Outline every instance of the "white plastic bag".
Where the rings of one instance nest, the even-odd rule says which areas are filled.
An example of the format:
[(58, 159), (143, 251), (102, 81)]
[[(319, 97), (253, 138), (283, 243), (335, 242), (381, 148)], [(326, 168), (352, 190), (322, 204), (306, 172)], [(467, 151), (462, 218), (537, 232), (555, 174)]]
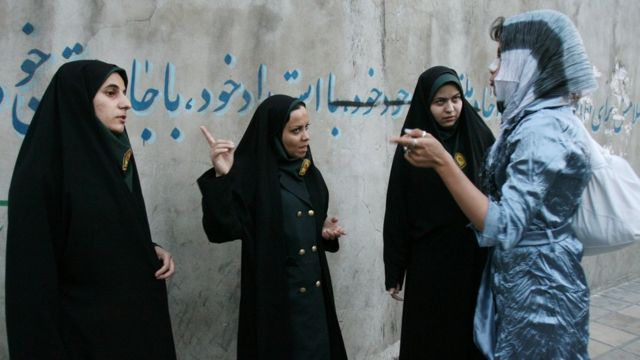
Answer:
[(584, 255), (589, 256), (617, 250), (640, 240), (640, 180), (626, 160), (610, 153), (599, 145), (584, 128), (590, 141), (591, 159), (593, 174), (583, 194), (580, 206), (572, 220), (572, 226), (578, 238), (584, 246)]

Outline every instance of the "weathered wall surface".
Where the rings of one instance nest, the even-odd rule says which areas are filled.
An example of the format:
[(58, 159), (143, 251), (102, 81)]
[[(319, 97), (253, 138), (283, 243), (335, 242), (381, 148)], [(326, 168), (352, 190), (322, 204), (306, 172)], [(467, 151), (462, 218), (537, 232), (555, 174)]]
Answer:
[[(581, 116), (600, 142), (627, 159), (636, 170), (640, 170), (640, 133), (636, 124), (640, 118), (638, 18), (640, 3), (631, 0), (587, 1), (509, 1), (479, 0), (403, 1), (399, 0), (303, 1), (194, 0), (76, 1), (1, 0), (0, 21), (0, 261), (0, 268), (4, 268), (8, 187), (16, 155), (39, 98), (58, 66), (70, 60), (98, 58), (127, 68), (130, 78), (129, 94), (135, 110), (127, 127), (137, 159), (154, 240), (173, 252), (179, 270), (169, 284), (170, 303), (178, 352), (181, 359), (233, 359), (235, 355), (239, 287), (240, 243), (209, 245), (201, 226), (200, 196), (195, 179), (209, 167), (207, 146), (197, 127), (206, 124), (216, 136), (239, 140), (257, 104), (270, 93), (284, 93), (305, 98), (312, 122), (314, 155), (332, 193), (331, 212), (340, 218), (347, 230), (340, 253), (329, 256), (339, 317), (350, 357), (356, 359), (384, 358), (384, 350), (399, 339), (401, 304), (391, 301), (384, 291), (381, 233), (386, 186), (393, 149), (386, 139), (399, 133), (417, 77), (429, 66), (445, 63), (461, 72), (468, 97), (474, 101), (493, 130), (499, 128), (496, 110), (487, 85), (487, 66), (495, 56), (496, 44), (489, 39), (488, 28), (495, 17), (538, 8), (552, 8), (568, 13), (582, 33), (590, 58), (600, 74), (600, 89), (578, 109)], [(602, 288), (628, 277), (640, 275), (639, 246), (609, 255), (585, 259), (585, 266), (592, 288)], [(0, 325), (0, 358), (7, 358), (4, 325)], [(337, 106), (335, 101), (358, 101), (366, 104), (359, 107)], [(0, 307), (5, 301), (0, 289)]]

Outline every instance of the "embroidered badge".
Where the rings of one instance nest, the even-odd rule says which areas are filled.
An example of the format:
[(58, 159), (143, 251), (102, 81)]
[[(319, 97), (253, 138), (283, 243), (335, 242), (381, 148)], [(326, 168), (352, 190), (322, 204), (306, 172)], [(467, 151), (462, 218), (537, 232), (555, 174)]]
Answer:
[(311, 161), (308, 159), (304, 159), (300, 168), (299, 173), (300, 176), (304, 176), (307, 172), (311, 164)]
[(132, 155), (132, 150), (130, 149), (128, 149), (125, 153), (123, 157), (122, 166), (122, 171), (125, 173), (129, 165), (130, 159)]
[(456, 162), (460, 169), (464, 169), (466, 166), (467, 165), (465, 157), (461, 153), (457, 152), (456, 152), (454, 156), (454, 158)]

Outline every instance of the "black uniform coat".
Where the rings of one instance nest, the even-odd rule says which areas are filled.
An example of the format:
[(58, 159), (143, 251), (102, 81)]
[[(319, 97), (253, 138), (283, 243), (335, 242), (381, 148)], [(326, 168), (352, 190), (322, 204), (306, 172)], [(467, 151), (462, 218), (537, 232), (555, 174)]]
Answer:
[[(235, 162), (229, 174), (216, 178), (214, 169), (207, 171), (198, 181), (202, 193), (203, 225), (209, 240), (217, 243), (242, 239), (241, 292), (237, 354), (239, 359), (289, 359), (291, 346), (290, 323), (286, 320), (290, 310), (287, 268), (287, 245), (284, 234), (279, 168), (274, 139), (280, 137), (284, 124), (288, 120), (289, 108), (296, 99), (282, 95), (273, 95), (259, 105), (235, 153)], [(319, 170), (312, 164), (304, 178), (315, 213), (317, 243), (322, 276), (321, 280), (329, 335), (331, 359), (346, 359), (346, 354), (336, 313), (329, 271), (324, 251), (336, 252), (339, 246), (337, 240), (322, 240), (320, 231), (327, 215), (328, 203), (328, 191)], [(311, 159), (310, 149), (307, 156)]]
[(118, 72), (127, 83), (125, 70), (97, 61), (77, 61), (65, 64), (57, 71), (46, 91), (31, 123), (18, 155), (9, 191), (8, 226), (6, 261), (6, 314), (9, 351), (12, 359), (176, 359), (164, 281), (155, 279), (154, 274), (161, 265), (155, 254), (138, 177), (133, 157), (127, 168), (132, 174), (131, 189), (125, 184), (122, 160), (115, 158), (106, 135), (111, 135), (94, 114), (92, 99), (111, 72)]
[[(482, 358), (473, 341), (473, 318), (480, 278), (486, 258), (486, 250), (479, 247), (472, 231), (467, 227), (469, 221), (460, 209), (436, 172), (432, 169), (412, 167), (404, 158), (404, 150), (400, 145), (395, 153), (389, 181), (384, 224), (384, 256), (387, 290), (402, 284), (406, 272), (404, 295), (400, 353), (400, 359), (465, 359)], [(432, 99), (439, 88), (448, 83), (456, 85), (464, 97), (456, 71), (439, 66), (425, 71), (419, 78), (403, 128), (419, 128), (425, 130), (438, 139), (458, 162), (463, 171), (478, 186), (479, 174), (485, 153), (494, 141), (492, 133), (464, 98), (461, 114), (456, 125), (448, 130), (439, 127), (430, 110)]]
[(289, 285), (290, 329), (292, 346), (291, 359), (312, 360), (325, 360), (330, 358), (329, 353), (330, 347), (325, 307), (324, 294), (322, 287), (322, 267), (318, 250), (318, 233), (315, 208), (311, 200), (304, 181), (304, 177), (299, 175), (300, 166), (302, 159), (295, 160), (281, 159), (279, 172), (283, 213), (283, 229), (288, 253), (286, 262)]

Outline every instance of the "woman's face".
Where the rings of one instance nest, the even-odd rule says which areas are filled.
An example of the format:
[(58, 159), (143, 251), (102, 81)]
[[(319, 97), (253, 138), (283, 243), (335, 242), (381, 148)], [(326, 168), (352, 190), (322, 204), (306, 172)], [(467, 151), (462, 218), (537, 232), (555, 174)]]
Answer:
[(497, 55), (493, 62), (489, 66), (490, 77), (489, 80), (490, 86), (496, 99), (496, 106), (499, 113), (503, 113), (505, 109), (506, 94), (505, 93), (505, 86), (503, 86), (499, 89), (496, 88), (496, 79), (498, 75), (499, 71), (501, 67), (501, 49), (498, 45)]
[(496, 58), (494, 60), (489, 66), (490, 77), (489, 80), (490, 86), (494, 91), (495, 94), (495, 80), (498, 74), (500, 68), (501, 60), (501, 56), (500, 47), (498, 47), (497, 54)]
[(300, 159), (306, 156), (310, 139), (309, 122), (307, 111), (305, 107), (302, 106), (291, 112), (288, 122), (285, 125), (282, 135), (282, 142), (287, 153), (291, 157)]
[(446, 128), (454, 126), (459, 118), (462, 108), (463, 101), (462, 100), (462, 96), (457, 86), (450, 84), (446, 84), (440, 87), (433, 98), (430, 108), (430, 110), (436, 121), (441, 127)]
[(120, 74), (113, 72), (100, 87), (93, 100), (93, 105), (96, 116), (108, 129), (115, 133), (123, 133), (125, 129), (125, 125), (127, 117), (126, 113), (131, 108), (131, 104), (126, 95), (126, 90), (123, 79)]

